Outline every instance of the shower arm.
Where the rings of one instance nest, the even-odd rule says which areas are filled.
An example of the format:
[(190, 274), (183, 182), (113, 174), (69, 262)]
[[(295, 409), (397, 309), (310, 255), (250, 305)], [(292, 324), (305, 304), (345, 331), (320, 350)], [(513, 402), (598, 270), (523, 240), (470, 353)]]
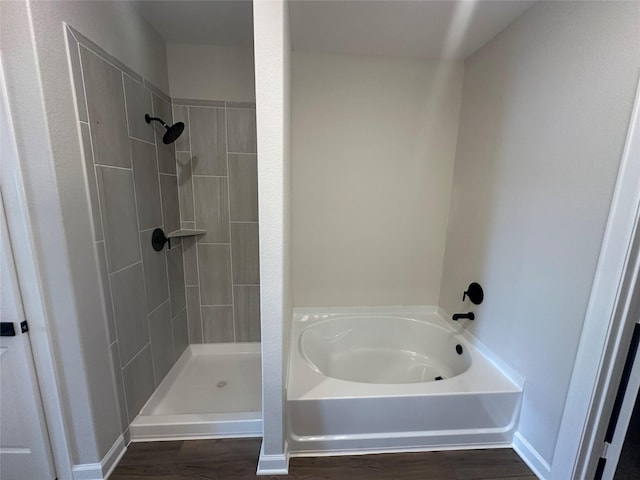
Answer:
[(156, 121), (160, 123), (166, 128), (168, 129), (169, 127), (161, 118), (157, 117), (151, 117), (150, 115), (146, 114), (145, 115), (145, 119), (146, 123), (150, 124), (152, 120), (153, 121)]

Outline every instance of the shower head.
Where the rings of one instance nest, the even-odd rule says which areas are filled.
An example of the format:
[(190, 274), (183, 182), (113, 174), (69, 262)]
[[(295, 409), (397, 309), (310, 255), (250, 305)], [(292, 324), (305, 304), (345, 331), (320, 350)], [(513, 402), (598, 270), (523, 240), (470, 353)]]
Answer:
[(152, 117), (145, 113), (145, 120), (149, 125), (152, 121), (156, 121), (160, 123), (165, 127), (166, 131), (163, 137), (163, 144), (170, 144), (177, 140), (182, 133), (184, 129), (184, 122), (178, 122), (171, 126), (167, 125), (163, 120), (157, 117)]

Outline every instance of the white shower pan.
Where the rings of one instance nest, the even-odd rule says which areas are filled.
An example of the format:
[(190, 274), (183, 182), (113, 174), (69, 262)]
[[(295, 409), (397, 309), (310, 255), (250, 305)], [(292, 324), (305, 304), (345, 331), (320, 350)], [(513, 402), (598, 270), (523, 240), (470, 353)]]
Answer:
[(262, 423), (261, 388), (261, 360), (259, 343), (226, 343), (222, 344), (193, 344), (188, 347), (158, 387), (130, 426), (131, 441), (179, 440), (205, 438), (261, 437), (263, 432)]

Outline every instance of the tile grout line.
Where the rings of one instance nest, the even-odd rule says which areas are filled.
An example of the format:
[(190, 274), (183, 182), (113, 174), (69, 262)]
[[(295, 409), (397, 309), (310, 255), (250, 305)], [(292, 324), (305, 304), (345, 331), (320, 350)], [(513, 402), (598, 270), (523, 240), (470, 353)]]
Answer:
[[(172, 358), (173, 365), (176, 361), (176, 342), (174, 325), (174, 321), (186, 307), (186, 287), (187, 286), (183, 285), (185, 302), (185, 307), (181, 310), (174, 316), (172, 311), (173, 303), (171, 300), (171, 284), (169, 272), (169, 258), (170, 254), (168, 249), (165, 257), (167, 269), (167, 278), (169, 294), (170, 308), (170, 324), (171, 328), (172, 348), (173, 353)], [(184, 260), (183, 243), (181, 239), (179, 246), (182, 258), (183, 270), (183, 283), (184, 281)], [(188, 340), (188, 334), (187, 337)]]
[[(122, 367), (123, 370), (133, 363), (141, 354), (147, 347), (151, 347), (151, 345), (150, 340)], [(153, 366), (153, 361), (152, 364)], [(154, 382), (155, 384), (155, 379)]]
[(104, 164), (95, 164), (95, 163), (93, 164), (97, 167), (106, 168), (112, 169), (129, 171), (133, 171), (133, 170), (132, 166), (131, 168), (116, 166)]
[[(196, 264), (196, 274), (198, 281), (198, 313), (200, 317), (200, 321), (201, 343), (205, 343), (203, 319), (202, 316), (202, 292), (200, 274), (200, 266), (198, 242), (196, 237), (193, 247), (195, 248)], [(195, 207), (195, 184), (193, 181), (193, 173), (194, 171), (192, 149), (192, 141), (193, 133), (191, 130), (192, 123), (190, 115), (190, 107), (186, 105), (187, 113), (187, 117), (189, 125), (189, 160), (191, 168), (192, 197), (194, 216), (194, 223), (197, 230), (198, 225)]]
[[(105, 242), (105, 247), (104, 249), (107, 272), (108, 275), (109, 260), (107, 256), (107, 252), (105, 234), (104, 223), (102, 213), (102, 208), (99, 191), (98, 178), (95, 160), (95, 153), (93, 144), (92, 129), (90, 122), (89, 110), (88, 105), (86, 84), (82, 59), (80, 53), (80, 44), (77, 42), (78, 58), (78, 63), (80, 67), (80, 73), (84, 97), (85, 99), (85, 111), (87, 118), (87, 124), (89, 135), (89, 139), (88, 139), (92, 157), (91, 159), (92, 171), (96, 187), (96, 193), (98, 205), (99, 220), (102, 232), (102, 238)], [(94, 237), (95, 235), (95, 219), (93, 219), (94, 223)], [(83, 139), (83, 157), (84, 155), (84, 141)], [(85, 161), (85, 170), (86, 168), (86, 159)], [(89, 172), (87, 172), (87, 176), (89, 176)], [(75, 109), (78, 109), (77, 104)], [(111, 292), (110, 285), (109, 288)]]
[[(140, 233), (140, 223), (138, 209), (138, 193), (135, 187), (135, 173), (133, 170), (133, 165), (134, 161), (131, 146), (129, 141), (129, 159), (131, 163), (132, 171), (132, 176), (134, 191), (134, 205), (136, 220), (136, 226), (141, 267), (144, 292), (144, 298), (145, 310), (147, 311), (146, 318), (146, 322), (148, 337), (148, 344), (150, 349), (152, 373), (154, 389), (158, 386), (156, 379), (156, 369), (154, 361), (153, 348), (151, 337), (151, 326), (150, 313), (148, 312), (149, 298), (145, 273), (142, 241)], [(122, 82), (125, 112), (125, 116), (127, 123), (127, 133), (129, 133), (129, 113), (127, 107), (126, 91), (124, 83), (124, 72), (122, 72)], [(145, 348), (143, 348), (139, 353)]]
[(155, 226), (147, 228), (140, 230), (140, 233), (144, 233), (150, 231), (152, 231), (158, 228), (162, 228), (162, 224), (158, 226)]
[(148, 313), (149, 316), (157, 312), (165, 303), (169, 302), (169, 298), (168, 298), (161, 302), (161, 303)]
[(118, 343), (118, 364), (120, 367), (120, 373), (118, 377), (120, 381), (120, 387), (122, 390), (122, 396), (123, 394), (125, 412), (124, 413), (126, 417), (125, 420), (127, 424), (131, 423), (132, 419), (130, 420), (129, 408), (126, 399), (126, 391), (124, 383), (124, 375), (123, 373), (124, 367), (122, 367), (122, 356), (120, 350), (120, 344), (117, 339), (114, 343)]
[(234, 344), (237, 342), (236, 333), (236, 315), (235, 300), (233, 284), (233, 251), (231, 221), (231, 212), (230, 189), (229, 174), (230, 176), (229, 163), (228, 121), (226, 102), (225, 105), (224, 111), (225, 131), (225, 154), (227, 174), (227, 202), (228, 200), (227, 210), (229, 221), (229, 235), (230, 243), (229, 247), (230, 257), (230, 280), (232, 308), (233, 339)]
[[(160, 199), (160, 208), (162, 224), (161, 227), (165, 231), (164, 213), (164, 209), (162, 200), (163, 196), (162, 191), (162, 184), (160, 181), (160, 165), (157, 134), (155, 128), (153, 129), (155, 142), (154, 144), (155, 148), (157, 175), (157, 180)], [(170, 325), (172, 340), (172, 348), (174, 349), (174, 353), (173, 357), (175, 357), (175, 350), (173, 334), (173, 319), (171, 313), (171, 292), (169, 274), (169, 270), (168, 249), (164, 252), (165, 266), (165, 278), (167, 282), (167, 289), (169, 305), (170, 319)], [(143, 86), (150, 92), (151, 98), (152, 115), (157, 116), (154, 105), (153, 98), (153, 92), (145, 85)], [(155, 383), (155, 372), (154, 374), (154, 385)]]
[(130, 134), (128, 134), (128, 138), (132, 140), (135, 140), (146, 144), (155, 146), (155, 143), (147, 140), (136, 137)]
[[(175, 335), (174, 320), (181, 314), (181, 309), (174, 317), (173, 312), (174, 302), (172, 298), (170, 267), (171, 248), (167, 248), (165, 253), (166, 269), (167, 282), (168, 288), (170, 307), (170, 325), (171, 337), (172, 361), (175, 365), (176, 357), (176, 339)], [(164, 173), (158, 167), (159, 181), (162, 175), (175, 176), (176, 180), (175, 186), (178, 197), (178, 228), (181, 228), (180, 222), (179, 199), (178, 184), (177, 175), (178, 171), (177, 164), (177, 157), (175, 153), (175, 145), (174, 147), (172, 159), (175, 170), (175, 175)], [(151, 88), (148, 89), (151, 91), (152, 103), (154, 95), (161, 101), (167, 101), (158, 94)], [(171, 102), (169, 100), (170, 118), (170, 124), (173, 124), (173, 110)], [(179, 247), (182, 258), (182, 263), (184, 262), (183, 245), (181, 238)], [(186, 307), (186, 286), (183, 285), (183, 290), (185, 301), (185, 309)], [(184, 281), (184, 263), (183, 265), (183, 283)], [(156, 141), (159, 147), (159, 141), (156, 136)], [(169, 228), (165, 225), (167, 229)]]
[[(86, 83), (79, 41), (76, 46), (78, 50), (78, 57), (83, 90), (84, 89), (85, 105), (89, 135), (89, 140), (92, 158), (91, 160), (94, 179), (96, 187), (96, 192), (98, 207), (99, 220), (102, 232), (103, 251), (105, 263), (107, 287), (109, 291), (110, 301), (113, 313), (113, 326), (115, 331), (116, 343), (119, 338), (113, 296), (113, 292), (109, 270), (110, 260), (110, 256), (108, 252), (103, 215), (102, 214), (102, 204), (99, 193), (98, 174), (97, 165), (95, 162), (95, 150), (93, 144), (92, 128), (90, 121)], [(118, 364), (120, 368), (119, 376), (121, 381), (123, 395), (125, 395), (125, 404), (127, 420), (129, 416), (124, 387), (124, 381), (122, 373), (122, 365), (120, 349), (120, 344), (118, 344)], [(107, 299), (105, 299), (105, 309)]]
[[(93, 144), (92, 128), (90, 121), (86, 83), (81, 53), (81, 44), (76, 40), (76, 46), (78, 53), (78, 63), (80, 67), (80, 73), (85, 100), (85, 107), (87, 118), (87, 124), (89, 132), (89, 140), (92, 157), (91, 162), (93, 166), (93, 174), (96, 186), (96, 190), (98, 206), (99, 219), (102, 231), (103, 251), (105, 260), (106, 278), (113, 314), (113, 321), (116, 339), (114, 343), (118, 341), (118, 360), (119, 372), (113, 372), (119, 376), (120, 386), (124, 400), (124, 404), (125, 412), (120, 412), (125, 415), (125, 421), (129, 424), (129, 408), (126, 401), (126, 391), (124, 383), (123, 369), (118, 332), (115, 309), (115, 305), (113, 297), (113, 292), (109, 270), (110, 260), (107, 246), (102, 209), (102, 204), (99, 193), (97, 164), (95, 162), (95, 152)], [(106, 298), (104, 307), (106, 308)]]
[[(228, 178), (228, 175), (216, 175), (198, 174), (193, 174), (192, 172), (192, 177), (212, 178)], [(184, 153), (186, 152), (181, 152)]]
[[(182, 239), (181, 243), (184, 286), (185, 303), (185, 307), (183, 310), (185, 311), (187, 332), (187, 345), (191, 344), (190, 314), (188, 288), (191, 285), (187, 285), (186, 276), (187, 269), (186, 250), (185, 243), (186, 239)], [(187, 222), (182, 220), (182, 203), (181, 187), (179, 175), (178, 160), (179, 153), (189, 153), (189, 157), (188, 164), (191, 171), (191, 160), (190, 152), (179, 151), (175, 148), (176, 174), (178, 193), (178, 206), (180, 221), (180, 229), (187, 228), (182, 224)], [(189, 139), (191, 138), (190, 125), (188, 117), (188, 108), (187, 110), (186, 128), (189, 133)], [(175, 119), (175, 106), (172, 101), (171, 105), (172, 115), (172, 123)], [(176, 353), (174, 344), (174, 357)], [(192, 197), (193, 195), (193, 183), (192, 185)], [(192, 182), (191, 177), (188, 181)], [(195, 217), (195, 209), (194, 211), (194, 219)], [(194, 222), (194, 230), (195, 228), (195, 220)], [(172, 321), (172, 328), (173, 326), (173, 319)]]
[[(112, 276), (122, 272), (123, 271), (137, 265), (137, 264), (142, 263), (142, 260), (141, 259), (137, 261), (119, 269), (112, 272), (107, 272), (108, 277), (109, 276)], [(105, 246), (106, 248), (106, 244), (105, 242)]]
[[(121, 71), (121, 77), (122, 89), (124, 104), (125, 115), (125, 119), (127, 126), (127, 138), (130, 138), (130, 128), (129, 113), (127, 107), (126, 89), (124, 76), (124, 72)], [(130, 142), (127, 141), (129, 149), (129, 158), (132, 171), (133, 169), (133, 162), (131, 149)]]
[[(79, 46), (81, 46), (91, 53), (95, 55), (108, 64), (122, 73), (126, 73), (122, 66), (128, 69), (130, 68), (123, 64), (120, 66), (115, 64), (114, 61), (108, 58), (105, 58), (105, 54), (99, 52), (91, 45), (87, 45), (79, 40), (77, 40)], [(128, 76), (135, 79), (131, 74), (127, 73)], [(141, 75), (140, 78), (144, 78)], [(99, 48), (101, 47), (95, 45)], [(105, 53), (109, 55), (106, 51)], [(113, 57), (116, 61), (115, 57)]]

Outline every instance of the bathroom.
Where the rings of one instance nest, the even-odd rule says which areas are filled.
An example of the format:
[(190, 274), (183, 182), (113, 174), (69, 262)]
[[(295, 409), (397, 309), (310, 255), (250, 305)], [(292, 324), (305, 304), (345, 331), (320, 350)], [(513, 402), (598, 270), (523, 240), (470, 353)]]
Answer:
[[(573, 389), (584, 337), (594, 303), (603, 242), (634, 103), (639, 74), (638, 5), (630, 2), (377, 2), (260, 2), (245, 2), (35, 2), (2, 3), (2, 65), (23, 190), (13, 201), (3, 178), (3, 195), (19, 276), (34, 270), (33, 282), (21, 286), (49, 434), (54, 462), (58, 478), (102, 478), (116, 463), (132, 436), (146, 434), (138, 414), (187, 347), (193, 353), (214, 343), (217, 355), (253, 358), (247, 380), (257, 401), (222, 419), (214, 408), (193, 435), (263, 437), (259, 466), (264, 473), (283, 472), (295, 450), (287, 404), (290, 361), (296, 352), (294, 315), (330, 315), (363, 306), (379, 313), (386, 307), (436, 307), (450, 328), (458, 329), (523, 392), (507, 439), (496, 443), (510, 443), (540, 478), (569, 478), (562, 456)], [(112, 114), (113, 101), (90, 104), (111, 86), (87, 61), (121, 78), (120, 143), (91, 137), (99, 121)], [(162, 145), (163, 125), (143, 121), (145, 112), (171, 125), (182, 120), (186, 130), (173, 144)], [(121, 215), (104, 210), (104, 185), (127, 173), (127, 187), (111, 197)], [(161, 224), (166, 234), (181, 231), (185, 236), (172, 238), (156, 256), (147, 237)], [(157, 185), (139, 184), (136, 169), (155, 156)], [(120, 338), (129, 316), (162, 326)], [(485, 297), (479, 306), (461, 300), (471, 281), (481, 283)], [(137, 161), (123, 166), (98, 159), (119, 150)], [(133, 256), (111, 266), (112, 249), (126, 248), (135, 243)], [(126, 288), (103, 278), (106, 270), (109, 277), (132, 273)], [(123, 304), (108, 298), (129, 297), (133, 313), (117, 313)], [(450, 322), (451, 314), (471, 311), (476, 319)], [(21, 228), (31, 232), (31, 242), (15, 242)], [(85, 93), (87, 117), (80, 116), (80, 91)], [(221, 158), (222, 171), (205, 170)], [(153, 424), (149, 439), (163, 435)], [(150, 188), (150, 202), (137, 201)], [(46, 349), (55, 368), (46, 367)], [(159, 34), (161, 19), (170, 27)], [(161, 278), (158, 289), (146, 284)]]

